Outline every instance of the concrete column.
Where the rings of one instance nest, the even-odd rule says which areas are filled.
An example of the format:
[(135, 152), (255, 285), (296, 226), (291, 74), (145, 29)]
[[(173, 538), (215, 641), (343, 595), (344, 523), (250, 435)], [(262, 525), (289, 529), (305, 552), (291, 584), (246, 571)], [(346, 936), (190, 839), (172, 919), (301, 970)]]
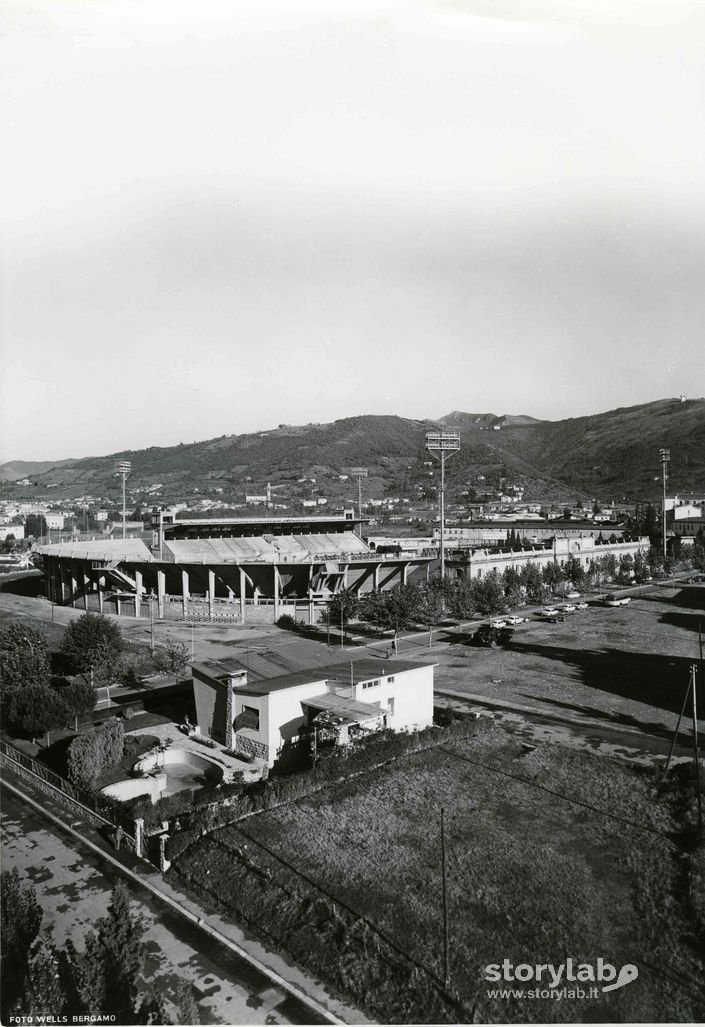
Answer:
[(212, 569), (208, 569), (208, 599), (209, 617), (212, 619), (214, 615), (215, 584), (215, 573)]
[(144, 818), (139, 818), (134, 821), (135, 827), (135, 852), (136, 856), (141, 857), (143, 856), (144, 842)]
[(259, 605), (260, 590), (258, 586), (254, 586), (253, 600), (253, 604), (255, 607)]
[(118, 598), (116, 601), (116, 612), (118, 617), (121, 616), (121, 600)]
[(348, 588), (348, 574), (349, 566), (346, 562), (343, 569), (343, 588), (346, 589)]
[(99, 611), (102, 615), (104, 608), (104, 593), (106, 585), (106, 581), (105, 576), (100, 576), (98, 580), (98, 595)]
[(274, 563), (273, 568), (273, 586), (274, 608), (274, 620), (278, 620), (279, 612), (280, 586), (280, 578), (277, 566)]
[(374, 568), (374, 590), (379, 592), (379, 580), (380, 576), (381, 564), (377, 563)]
[(310, 587), (308, 593), (308, 620), (310, 625), (314, 625), (315, 608), (314, 606), (312, 589)]
[(70, 566), (70, 587), (71, 603), (72, 607), (76, 608), (76, 599), (78, 588), (78, 584), (76, 576), (75, 565), (73, 561)]
[(165, 589), (165, 572), (159, 569), (157, 572), (157, 590), (158, 612), (159, 619), (164, 617)]
[(408, 568), (408, 564), (402, 564), (401, 573), (401, 582), (403, 585), (407, 585)]
[(160, 870), (163, 874), (171, 867), (171, 861), (166, 858), (166, 843), (169, 836), (168, 834), (163, 834), (159, 836), (159, 858)]
[(239, 570), (240, 588), (240, 612), (241, 622), (245, 623), (246, 615), (245, 617), (246, 605), (246, 577), (244, 569), (240, 566)]
[(189, 572), (182, 568), (182, 606), (184, 619), (186, 619), (188, 615), (188, 603), (190, 594), (189, 587)]
[(82, 585), (84, 604), (84, 609), (87, 613), (89, 609), (89, 595), (91, 582), (91, 578), (86, 572), (85, 567), (81, 564), (81, 571)]
[(135, 575), (136, 584), (135, 601), (135, 618), (139, 619), (140, 615), (142, 598), (144, 593), (143, 582), (143, 576), (141, 571), (136, 570)]

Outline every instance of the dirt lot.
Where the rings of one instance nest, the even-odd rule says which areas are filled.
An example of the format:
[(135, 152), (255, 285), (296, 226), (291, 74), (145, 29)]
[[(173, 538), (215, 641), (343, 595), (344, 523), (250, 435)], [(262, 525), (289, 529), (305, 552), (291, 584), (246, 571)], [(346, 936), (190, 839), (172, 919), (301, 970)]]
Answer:
[[(439, 663), (435, 677), (437, 691), (482, 696), (548, 711), (583, 714), (615, 727), (639, 727), (653, 734), (671, 737), (689, 680), (691, 664), (699, 658), (698, 627), (702, 622), (705, 637), (705, 586), (694, 586), (635, 596), (627, 607), (611, 608), (591, 605), (587, 610), (566, 615), (566, 620), (553, 625), (530, 615), (530, 623), (518, 626), (508, 648), (479, 649), (458, 645), (435, 657)], [(705, 705), (698, 711), (705, 716)]]

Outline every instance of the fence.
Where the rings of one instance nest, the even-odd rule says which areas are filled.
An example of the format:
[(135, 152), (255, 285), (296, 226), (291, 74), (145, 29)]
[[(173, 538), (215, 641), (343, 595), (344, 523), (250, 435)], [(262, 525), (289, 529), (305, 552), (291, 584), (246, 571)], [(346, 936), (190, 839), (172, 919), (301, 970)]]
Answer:
[[(5, 741), (0, 741), (0, 765), (9, 769), (41, 791), (55, 799), (70, 810), (73, 814), (82, 818), (95, 828), (117, 829), (117, 825), (96, 809), (87, 806), (78, 792), (70, 783), (34, 759)], [(131, 851), (135, 852), (135, 838), (122, 829), (121, 844)]]

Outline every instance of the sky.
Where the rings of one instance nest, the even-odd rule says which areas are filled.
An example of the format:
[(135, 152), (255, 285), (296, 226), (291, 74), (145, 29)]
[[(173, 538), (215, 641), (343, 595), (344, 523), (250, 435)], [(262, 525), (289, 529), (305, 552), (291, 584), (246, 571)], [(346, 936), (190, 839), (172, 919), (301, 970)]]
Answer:
[(3, 140), (0, 460), (51, 460), (115, 452), (370, 413), (435, 419), (453, 410), (522, 414), (556, 420), (681, 394), (705, 395), (705, 4), (690, 0), (266, 0), (3, 0), (0, 49)]

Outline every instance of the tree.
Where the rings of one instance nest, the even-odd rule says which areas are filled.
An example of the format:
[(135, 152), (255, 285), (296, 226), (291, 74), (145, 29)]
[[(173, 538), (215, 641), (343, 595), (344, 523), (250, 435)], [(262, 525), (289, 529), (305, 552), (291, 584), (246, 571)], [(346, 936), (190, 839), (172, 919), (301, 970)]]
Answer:
[(30, 625), (18, 623), (11, 623), (0, 636), (0, 681), (4, 690), (34, 684), (48, 684), (51, 672), (49, 650), (45, 634)]
[(200, 1024), (200, 1015), (191, 984), (182, 979), (176, 987), (175, 1000), (178, 1012), (178, 1016), (177, 1023), (186, 1025), (196, 1025)]
[(8, 718), (13, 726), (18, 727), (27, 734), (33, 737), (48, 733), (53, 729), (65, 726), (68, 718), (68, 710), (60, 693), (50, 685), (33, 684), (13, 694)]
[(45, 517), (41, 514), (28, 514), (25, 521), (25, 531), (28, 536), (33, 536), (35, 539), (45, 537), (48, 533), (48, 529)]
[(92, 711), (96, 702), (96, 692), (89, 682), (78, 679), (74, 679), (63, 687), (59, 693), (64, 701), (68, 715), (74, 717), (74, 729), (78, 732), (78, 719), (82, 714)]
[(496, 570), (482, 578), (474, 579), (473, 588), (476, 606), (479, 613), (490, 617), (506, 611), (506, 600), (499, 575)]
[(66, 1000), (66, 996), (62, 986), (59, 959), (56, 949), (44, 938), (40, 937), (34, 944), (29, 960), (22, 1011), (26, 1014), (35, 1017), (39, 1015), (51, 1015), (62, 1011)]
[(158, 671), (177, 675), (183, 672), (188, 664), (190, 657), (190, 650), (186, 644), (167, 639), (165, 645), (155, 652), (153, 660), (154, 665)]
[(29, 886), (23, 888), (17, 868), (0, 873), (0, 909), (3, 939), (0, 961), (0, 1005), (2, 1023), (9, 1023), (9, 1016), (24, 994), (28, 971), (31, 951), (39, 932), (42, 916), (34, 888)]
[(377, 624), (381, 629), (393, 629), (396, 643), (398, 632), (409, 627), (419, 619), (423, 608), (422, 596), (419, 587), (413, 584), (398, 585), (388, 592), (373, 592), (364, 597), (363, 604), (363, 617), (372, 623)]
[(93, 684), (95, 679), (108, 681), (116, 674), (119, 664), (122, 645), (122, 636), (119, 626), (103, 615), (86, 613), (70, 624), (66, 630), (62, 640), (61, 649), (68, 659), (76, 673), (80, 673)]
[(544, 601), (546, 590), (542, 582), (541, 569), (534, 563), (527, 562), (520, 572), (520, 579), (522, 585), (526, 591), (528, 601), (532, 603), (539, 603)]
[(328, 607), (323, 616), (324, 621), (332, 625), (345, 625), (357, 617), (360, 607), (360, 599), (351, 589), (345, 589), (335, 594), (329, 603)]
[(571, 583), (579, 588), (583, 583), (585, 578), (585, 571), (579, 559), (571, 555), (566, 562), (564, 570), (565, 578), (566, 582)]
[(460, 621), (470, 619), (476, 611), (475, 597), (471, 581), (465, 578), (450, 581), (446, 578), (448, 591), (447, 598), (447, 605), (448, 613), (454, 618)]
[(139, 915), (132, 913), (126, 886), (121, 880), (114, 887), (106, 916), (97, 922), (96, 930), (87, 934), (84, 953), (77, 956), (80, 999), (87, 1010), (109, 1010), (117, 1015), (117, 1022), (121, 1024), (135, 1023), (135, 1007), (140, 988), (140, 979), (145, 961), (144, 922)]
[(448, 589), (447, 585), (448, 579), (439, 578), (433, 579), (421, 588), (420, 594), (421, 604), (419, 613), (423, 622), (429, 626), (429, 648), (432, 644), (432, 633), (433, 627), (441, 623), (444, 619), (446, 614)]

